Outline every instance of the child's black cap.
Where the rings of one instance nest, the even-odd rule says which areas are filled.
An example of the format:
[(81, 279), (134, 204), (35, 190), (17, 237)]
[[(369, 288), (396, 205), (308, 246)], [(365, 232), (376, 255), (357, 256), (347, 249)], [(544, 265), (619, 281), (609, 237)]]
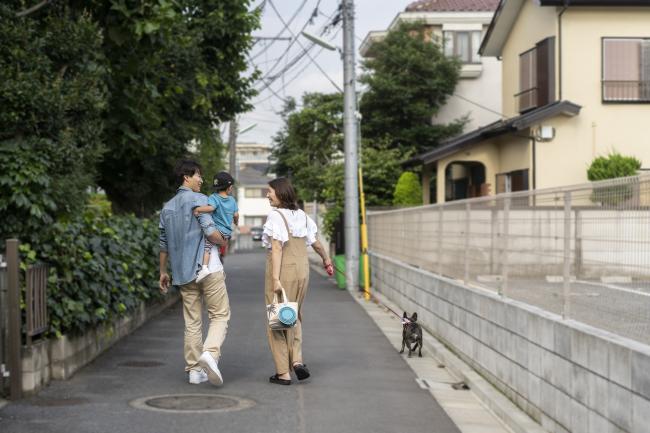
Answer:
[(213, 187), (220, 189), (225, 189), (234, 184), (234, 180), (231, 175), (227, 172), (219, 172), (214, 176), (213, 183)]

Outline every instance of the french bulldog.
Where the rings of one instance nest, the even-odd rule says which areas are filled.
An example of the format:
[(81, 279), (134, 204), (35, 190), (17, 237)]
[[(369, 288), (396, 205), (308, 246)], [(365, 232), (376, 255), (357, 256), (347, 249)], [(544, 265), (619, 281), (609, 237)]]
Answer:
[(403, 330), (402, 348), (400, 354), (404, 352), (405, 347), (408, 347), (408, 357), (410, 358), (413, 352), (418, 348), (418, 357), (423, 357), (421, 352), (423, 343), (422, 336), (422, 328), (417, 322), (417, 313), (414, 312), (410, 318), (408, 317), (405, 311), (402, 318)]

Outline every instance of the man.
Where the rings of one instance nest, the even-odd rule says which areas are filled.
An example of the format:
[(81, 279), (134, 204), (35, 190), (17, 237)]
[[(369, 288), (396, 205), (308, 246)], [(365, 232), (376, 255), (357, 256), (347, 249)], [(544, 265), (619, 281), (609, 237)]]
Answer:
[[(221, 346), (225, 338), (230, 314), (229, 302), (225, 284), (225, 274), (216, 248), (225, 242), (209, 214), (193, 216), (193, 208), (208, 205), (207, 197), (199, 192), (203, 182), (200, 165), (194, 161), (184, 160), (178, 163), (175, 170), (179, 187), (175, 196), (163, 206), (160, 217), (160, 277), (159, 284), (161, 293), (167, 293), (170, 281), (167, 271), (167, 259), (171, 261), (172, 277), (172, 285), (179, 286), (182, 299), (185, 325), (184, 340), (184, 355), (190, 384), (198, 384), (208, 380), (214, 385), (219, 386), (224, 382), (218, 367)], [(210, 274), (199, 283), (196, 282), (197, 272), (201, 269), (205, 243), (207, 237), (214, 245), (209, 264)], [(202, 307), (204, 297), (210, 322), (208, 333), (204, 343), (202, 332)]]

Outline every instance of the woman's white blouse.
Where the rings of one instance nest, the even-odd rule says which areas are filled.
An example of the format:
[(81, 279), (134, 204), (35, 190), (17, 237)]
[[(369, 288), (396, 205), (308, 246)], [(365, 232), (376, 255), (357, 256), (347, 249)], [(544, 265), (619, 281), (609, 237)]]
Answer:
[(277, 209), (274, 208), (269, 214), (263, 227), (263, 231), (262, 242), (264, 247), (271, 248), (271, 239), (280, 240), (283, 244), (289, 240), (289, 234), (282, 218), (278, 211), (286, 218), (290, 231), (294, 237), (304, 237), (307, 247), (316, 242), (317, 227), (314, 221), (301, 210)]

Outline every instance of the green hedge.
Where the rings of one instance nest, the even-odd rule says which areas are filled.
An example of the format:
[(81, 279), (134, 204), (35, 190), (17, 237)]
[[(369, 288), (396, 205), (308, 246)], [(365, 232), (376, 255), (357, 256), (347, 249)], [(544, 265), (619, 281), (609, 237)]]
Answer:
[(48, 293), (48, 308), (51, 335), (77, 334), (103, 323), (123, 316), (138, 306), (140, 302), (162, 297), (157, 288), (158, 234), (157, 222), (132, 216), (112, 216), (100, 210), (89, 209), (85, 214), (71, 221), (59, 222), (45, 228), (38, 238), (46, 240), (36, 244), (21, 244), (24, 268), (28, 263), (43, 262), (49, 266)]

